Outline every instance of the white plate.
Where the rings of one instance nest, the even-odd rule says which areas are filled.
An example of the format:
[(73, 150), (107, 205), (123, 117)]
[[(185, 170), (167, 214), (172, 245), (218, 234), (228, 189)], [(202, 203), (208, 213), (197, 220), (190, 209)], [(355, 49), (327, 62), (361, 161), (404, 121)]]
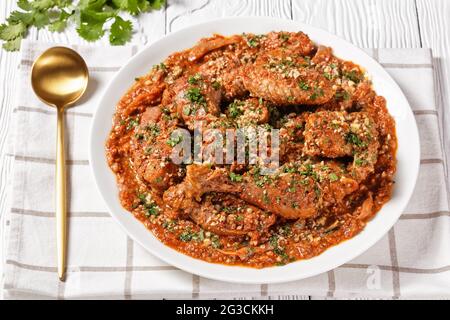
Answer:
[[(405, 208), (414, 188), (419, 169), (420, 151), (418, 132), (414, 116), (406, 99), (399, 87), (383, 68), (374, 60), (361, 50), (346, 41), (326, 32), (301, 23), (281, 19), (245, 17), (221, 19), (192, 26), (171, 34), (148, 46), (132, 58), (112, 79), (105, 91), (96, 112), (92, 125), (90, 149), (90, 162), (97, 185), (113, 217), (123, 228), (127, 234), (154, 255), (172, 265), (189, 272), (208, 278), (232, 282), (247, 283), (275, 283), (296, 280), (316, 275), (333, 269), (349, 261), (364, 252), (384, 236), (397, 220)], [(364, 68), (372, 79), (375, 91), (386, 98), (389, 111), (395, 118), (398, 142), (396, 182), (392, 198), (378, 213), (362, 232), (353, 238), (329, 249), (320, 255), (311, 259), (298, 261), (284, 266), (257, 269), (208, 263), (182, 254), (164, 245), (130, 213), (123, 209), (119, 201), (115, 175), (108, 167), (105, 152), (105, 143), (111, 128), (111, 121), (117, 102), (133, 83), (135, 78), (148, 72), (154, 64), (159, 63), (172, 53), (191, 47), (200, 39), (216, 33), (225, 35), (240, 34), (244, 32), (257, 34), (273, 31), (303, 31), (316, 43), (332, 47), (336, 56), (346, 60), (351, 60)]]

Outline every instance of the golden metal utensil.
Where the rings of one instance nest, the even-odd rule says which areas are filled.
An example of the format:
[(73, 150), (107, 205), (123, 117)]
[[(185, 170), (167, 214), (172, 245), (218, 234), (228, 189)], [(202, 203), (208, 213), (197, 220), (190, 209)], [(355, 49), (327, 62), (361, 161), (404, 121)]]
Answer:
[(65, 279), (67, 240), (66, 187), (65, 153), (64, 134), (64, 113), (66, 108), (77, 101), (83, 94), (87, 87), (89, 76), (87, 65), (81, 56), (73, 50), (65, 47), (54, 47), (49, 49), (37, 58), (33, 65), (31, 75), (31, 81), (33, 89), (37, 96), (45, 103), (56, 108), (57, 112), (56, 169), (55, 182), (56, 180), (56, 207), (57, 263), (58, 275), (61, 282)]

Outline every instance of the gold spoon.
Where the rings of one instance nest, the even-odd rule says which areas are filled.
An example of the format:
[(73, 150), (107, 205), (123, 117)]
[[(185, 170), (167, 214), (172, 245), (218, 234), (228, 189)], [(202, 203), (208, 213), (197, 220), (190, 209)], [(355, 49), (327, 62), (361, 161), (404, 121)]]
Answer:
[(87, 87), (89, 76), (86, 64), (82, 57), (74, 51), (65, 47), (54, 47), (49, 49), (37, 58), (33, 65), (31, 75), (31, 81), (33, 89), (36, 95), (45, 103), (56, 108), (57, 112), (56, 169), (56, 214), (57, 248), (57, 262), (58, 276), (61, 281), (65, 280), (67, 236), (66, 227), (67, 223), (66, 204), (66, 179), (64, 133), (64, 113), (66, 108), (77, 101), (83, 94)]

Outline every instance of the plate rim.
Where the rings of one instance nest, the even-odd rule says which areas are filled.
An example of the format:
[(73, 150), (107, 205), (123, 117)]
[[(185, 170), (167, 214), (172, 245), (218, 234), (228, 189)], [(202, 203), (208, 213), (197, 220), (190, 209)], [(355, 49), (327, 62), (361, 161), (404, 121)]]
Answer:
[[(169, 264), (187, 272), (211, 279), (242, 284), (283, 283), (307, 278), (330, 271), (359, 256), (368, 250), (384, 236), (389, 232), (403, 212), (413, 192), (418, 177), (420, 164), (420, 140), (416, 120), (412, 113), (412, 109), (402, 90), (395, 81), (377, 61), (361, 49), (348, 41), (320, 28), (299, 22), (280, 18), (243, 16), (241, 17), (230, 17), (213, 19), (205, 22), (190, 25), (177, 31), (171, 32), (159, 39), (146, 45), (136, 54), (132, 57), (114, 74), (101, 94), (91, 125), (89, 137), (89, 162), (96, 186), (110, 214), (127, 235), (153, 255)], [(192, 29), (199, 28), (232, 21), (243, 22), (273, 23), (278, 25), (289, 24), (303, 30), (309, 35), (311, 31), (335, 41), (341, 42), (344, 46), (349, 47), (367, 60), (376, 65), (381, 75), (389, 80), (394, 89), (407, 106), (407, 117), (412, 118), (412, 140), (416, 141), (414, 153), (412, 158), (414, 170), (410, 185), (402, 193), (402, 204), (398, 213), (385, 222), (383, 232), (378, 232), (377, 236), (371, 237), (369, 243), (359, 246), (358, 251), (339, 257), (335, 257), (335, 261), (326, 265), (307, 272), (303, 271), (301, 275), (292, 274), (283, 276), (283, 269), (289, 266), (298, 265), (305, 261), (311, 261), (326, 254), (345, 243), (354, 243), (389, 202), (392, 201), (392, 197), (359, 234), (328, 249), (319, 255), (309, 259), (296, 261), (281, 267), (271, 267), (260, 269), (256, 269), (243, 266), (233, 266), (211, 263), (188, 256), (163, 244), (138, 220), (129, 212), (123, 209), (166, 249), (173, 252), (174, 256), (160, 252), (155, 248), (150, 248), (137, 234), (130, 231), (120, 216), (121, 213), (116, 212), (112, 205), (105, 196), (100, 178), (95, 168), (99, 161), (95, 155), (97, 146), (95, 134), (96, 125), (99, 121), (101, 107), (108, 99), (107, 95), (115, 81), (121, 77), (123, 72), (148, 51), (159, 43), (167, 42), (171, 39)], [(226, 273), (214, 274), (204, 270), (203, 267), (207, 269), (216, 269), (231, 270), (242, 270), (237, 272), (247, 275), (252, 274), (252, 276), (242, 276), (238, 278), (234, 275), (230, 275)], [(108, 133), (111, 128), (111, 119), (108, 119)], [(113, 174), (106, 162), (102, 164)], [(270, 269), (276, 269), (276, 272), (263, 272)], [(105, 141), (103, 141), (102, 148), (104, 154)], [(271, 274), (271, 278), (266, 278), (266, 273)], [(129, 83), (125, 87), (130, 88), (133, 83)], [(116, 104), (111, 107), (115, 110)], [(398, 164), (398, 151), (396, 155)], [(113, 195), (118, 199), (118, 194)], [(396, 132), (398, 127), (396, 122)], [(278, 277), (273, 275), (278, 273)]]

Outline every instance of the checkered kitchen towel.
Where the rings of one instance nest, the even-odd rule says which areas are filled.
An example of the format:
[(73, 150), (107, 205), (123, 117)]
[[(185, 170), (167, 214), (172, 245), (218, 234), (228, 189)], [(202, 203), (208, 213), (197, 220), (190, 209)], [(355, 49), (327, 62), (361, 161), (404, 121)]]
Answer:
[(15, 163), (11, 206), (6, 219), (7, 250), (5, 258), (4, 291), (6, 298), (34, 297), (74, 298), (175, 298), (198, 297), (202, 298), (244, 296), (250, 297), (287, 296), (300, 298), (309, 295), (343, 297), (361, 296), (372, 297), (450, 297), (450, 219), (446, 171), (440, 131), (441, 110), (437, 107), (431, 51), (421, 49), (391, 50), (368, 50), (388, 71), (404, 90), (414, 111), (419, 128), (422, 148), (420, 173), (414, 196), (395, 227), (373, 247), (356, 259), (332, 271), (304, 280), (284, 284), (258, 285), (246, 285), (232, 284), (205, 279), (179, 270), (155, 258), (126, 236), (111, 218), (95, 186), (89, 166), (87, 150), (89, 129), (99, 96), (112, 76), (136, 51), (136, 47), (120, 47), (106, 48), (78, 46), (74, 48), (86, 59), (92, 78), (90, 87), (80, 103), (67, 112), (69, 197), (70, 201), (68, 274), (66, 283), (58, 282), (55, 265), (54, 167), (55, 113), (35, 97), (28, 81), (32, 62), (49, 44), (27, 42), (22, 47), (22, 58), (20, 66), (20, 89), (14, 114), (15, 120), (14, 151), (10, 154)]

